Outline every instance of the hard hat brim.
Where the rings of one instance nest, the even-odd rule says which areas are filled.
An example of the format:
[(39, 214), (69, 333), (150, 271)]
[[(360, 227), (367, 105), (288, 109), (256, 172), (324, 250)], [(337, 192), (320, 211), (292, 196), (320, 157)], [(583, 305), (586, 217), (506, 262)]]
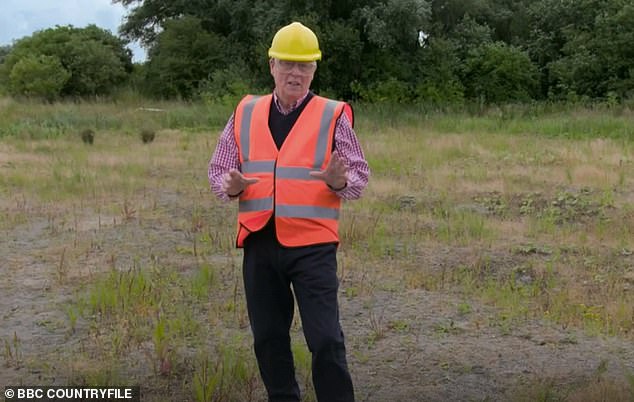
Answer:
[(285, 53), (273, 51), (270, 48), (268, 54), (270, 58), (274, 58), (279, 60), (294, 61), (304, 62), (321, 60), (321, 52), (310, 54), (306, 54), (302, 55)]

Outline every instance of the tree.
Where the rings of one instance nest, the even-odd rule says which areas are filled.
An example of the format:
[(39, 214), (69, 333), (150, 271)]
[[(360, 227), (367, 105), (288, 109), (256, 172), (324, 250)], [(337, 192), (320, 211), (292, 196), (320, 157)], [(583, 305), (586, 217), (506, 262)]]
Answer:
[(476, 99), (481, 99), (488, 103), (501, 103), (511, 101), (527, 101), (533, 98), (536, 92), (538, 80), (538, 69), (531, 61), (527, 54), (519, 49), (501, 42), (484, 45), (471, 51), (466, 61), (463, 79), (467, 96)]
[(463, 59), (467, 56), (470, 50), (493, 42), (493, 30), (487, 25), (479, 23), (468, 14), (466, 14), (463, 18), (447, 36), (452, 41), (455, 46), (459, 56)]
[[(631, 44), (634, 40), (634, 4), (629, 0), (291, 0), (113, 0), (131, 9), (119, 32), (128, 40), (139, 40), (149, 48), (148, 82), (159, 96), (192, 97), (203, 85), (207, 96), (218, 97), (213, 91), (236, 91), (247, 86), (253, 89), (270, 87), (270, 79), (266, 58), (272, 37), (278, 29), (292, 21), (300, 21), (315, 31), (319, 37), (324, 57), (319, 64), (313, 88), (336, 97), (410, 101), (422, 99), (444, 102), (450, 99), (485, 99), (492, 102), (515, 101), (551, 96), (557, 98), (573, 94), (595, 98), (609, 96), (623, 98), (633, 96), (634, 63)], [(422, 49), (415, 43), (420, 29), (429, 35), (430, 47)], [(239, 85), (230, 85), (233, 76)]]
[(430, 41), (430, 47), (420, 50), (418, 57), (419, 62), (416, 64), (417, 78), (415, 85), (415, 94), (418, 100), (430, 104), (458, 104), (463, 102), (464, 98), (464, 86), (460, 80), (459, 75), (462, 61), (459, 57), (460, 51), (456, 46), (454, 41), (439, 38), (435, 38)]
[[(84, 28), (77, 28), (70, 26), (59, 26), (41, 31), (17, 41), (3, 63), (0, 67), (0, 75), (5, 82), (9, 80), (9, 86), (15, 89), (21, 87), (11, 80), (23, 74), (12, 74), (12, 70), (25, 58), (29, 58), (29, 62), (23, 65), (35, 66), (33, 60), (40, 60), (41, 64), (52, 68), (48, 56), (57, 59), (65, 71), (71, 75), (68, 79), (55, 82), (65, 81), (63, 87), (59, 89), (59, 96), (82, 96), (107, 94), (115, 88), (123, 83), (132, 70), (131, 54), (129, 50), (125, 48), (124, 42), (110, 33), (93, 25)], [(36, 68), (30, 68), (31, 75), (40, 70)]]
[(314, 82), (314, 87), (318, 89), (323, 89), (346, 99), (350, 99), (353, 95), (352, 89), (350, 83), (359, 77), (362, 69), (363, 49), (363, 44), (360, 38), (360, 33), (353, 27), (344, 24), (340, 22), (331, 22), (322, 28), (320, 36), (321, 40), (321, 46), (323, 50), (323, 60), (320, 64)]
[(600, 98), (609, 95), (624, 98), (634, 95), (634, 53), (631, 48), (634, 37), (634, 6), (630, 2), (621, 0), (611, 1), (599, 1), (583, 0), (574, 6), (598, 11), (597, 15), (591, 19), (579, 17), (575, 24), (567, 26), (562, 32), (564, 43), (561, 47), (559, 57), (548, 63), (550, 91), (551, 95), (557, 97), (579, 97)]
[(0, 63), (1, 65), (4, 61), (7, 55), (11, 52), (12, 46), (8, 45), (4, 45), (6, 46), (0, 46)]
[(431, 13), (431, 6), (429, 2), (424, 0), (389, 0), (380, 3), (373, 7), (367, 6), (359, 10), (359, 15), (364, 24), (364, 31), (367, 37), (369, 43), (380, 48), (406, 51), (411, 50), (416, 43), (418, 30), (426, 26)]
[(213, 72), (218, 69), (225, 68), (231, 59), (228, 55), (228, 48), (223, 37), (216, 34), (205, 31), (202, 27), (200, 19), (193, 17), (183, 17), (183, 18), (166, 22), (165, 30), (158, 35), (156, 45), (150, 49), (150, 60), (147, 67), (148, 81), (150, 85), (150, 92), (161, 97), (179, 97), (189, 98), (195, 95), (202, 81), (211, 79)]
[(12, 68), (9, 79), (10, 84), (9, 89), (10, 94), (42, 98), (51, 101), (55, 99), (59, 94), (71, 75), (62, 65), (59, 59), (55, 56), (35, 55), (29, 55), (20, 59)]
[(370, 101), (378, 100), (385, 101), (411, 101), (414, 97), (413, 84), (416, 79), (416, 69), (418, 61), (416, 55), (420, 48), (417, 41), (418, 31), (428, 26), (428, 20), (431, 13), (431, 3), (424, 0), (388, 0), (372, 2), (352, 13), (353, 25), (359, 26), (360, 38), (362, 44), (361, 63), (360, 72), (354, 82), (354, 92), (363, 99)]
[(11, 52), (12, 48), (9, 44), (5, 46), (0, 46), (0, 94), (8, 90), (8, 74), (1, 74), (4, 69), (3, 64), (5, 60), (7, 55)]
[(448, 35), (455, 30), (456, 26), (462, 22), (466, 14), (476, 19), (478, 23), (482, 23), (479, 17), (483, 14), (483, 10), (487, 7), (483, 0), (437, 0), (432, 2), (432, 20), (433, 26), (431, 30), (437, 35)]

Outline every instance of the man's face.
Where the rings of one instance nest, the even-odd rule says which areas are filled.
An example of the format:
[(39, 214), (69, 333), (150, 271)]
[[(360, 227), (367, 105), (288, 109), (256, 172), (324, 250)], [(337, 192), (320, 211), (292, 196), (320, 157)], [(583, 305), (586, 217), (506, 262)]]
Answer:
[(316, 62), (297, 62), (273, 59), (269, 60), (270, 70), (275, 82), (276, 92), (283, 106), (289, 106), (293, 104), (303, 96), (309, 90), (316, 68)]

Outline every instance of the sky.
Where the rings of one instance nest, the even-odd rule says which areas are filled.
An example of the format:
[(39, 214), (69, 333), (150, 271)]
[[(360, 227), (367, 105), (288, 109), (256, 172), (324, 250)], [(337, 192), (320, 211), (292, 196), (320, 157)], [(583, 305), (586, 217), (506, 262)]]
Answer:
[[(15, 40), (31, 35), (36, 31), (61, 25), (71, 25), (80, 28), (93, 24), (118, 36), (118, 29), (127, 10), (120, 4), (112, 4), (110, 0), (0, 0), (0, 46), (12, 44)], [(132, 44), (128, 47), (134, 52), (133, 61), (143, 61), (146, 53), (136, 44)]]

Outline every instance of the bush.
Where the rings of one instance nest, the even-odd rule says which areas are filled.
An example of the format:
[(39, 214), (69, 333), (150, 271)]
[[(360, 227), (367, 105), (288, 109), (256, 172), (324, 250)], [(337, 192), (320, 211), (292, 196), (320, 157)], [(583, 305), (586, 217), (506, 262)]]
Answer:
[(149, 52), (150, 59), (146, 66), (148, 87), (155, 96), (169, 98), (178, 97), (186, 99), (190, 99), (195, 96), (203, 81), (209, 80), (211, 73), (220, 68), (226, 67), (230, 49), (225, 37), (205, 30), (200, 19), (189, 17), (181, 17), (167, 22), (163, 31), (159, 33), (156, 42)]
[(415, 90), (416, 95), (418, 100), (424, 103), (430, 103), (436, 105), (442, 105), (453, 104), (455, 105), (462, 104), (464, 100), (464, 88), (461, 82), (454, 80), (440, 81), (432, 80), (428, 80), (419, 83)]
[(69, 79), (71, 75), (62, 65), (60, 61), (57, 57), (40, 55), (39, 56), (29, 55), (18, 61), (13, 67), (9, 76), (9, 91), (13, 95), (42, 98), (51, 101), (59, 96), (63, 87)]
[(464, 87), (461, 82), (459, 76), (461, 62), (458, 56), (460, 50), (458, 46), (452, 41), (434, 38), (427, 48), (419, 49), (415, 57), (416, 62), (414, 68), (416, 77), (415, 94), (418, 100), (424, 103), (436, 105), (457, 104), (462, 104), (464, 97)]
[(339, 22), (331, 22), (325, 28), (320, 36), (322, 49), (324, 56), (323, 61), (319, 62), (313, 85), (314, 89), (321, 93), (327, 88), (339, 98), (348, 99), (352, 97), (350, 82), (359, 77), (362, 71), (362, 59), (363, 45), (361, 41), (359, 32), (354, 28)]
[(385, 80), (377, 82), (367, 87), (364, 87), (354, 81), (351, 85), (353, 92), (356, 92), (361, 99), (370, 103), (379, 102), (390, 102), (401, 103), (410, 101), (413, 99), (413, 95), (407, 83), (400, 81), (392, 77)]
[[(4, 59), (4, 63), (0, 65), (0, 82), (8, 82), (14, 93), (31, 96), (79, 96), (108, 94), (111, 90), (123, 83), (132, 68), (130, 51), (124, 48), (123, 42), (112, 34), (93, 25), (83, 28), (75, 28), (71, 26), (58, 27), (37, 32), (16, 42)], [(56, 88), (62, 82), (62, 88)], [(53, 77), (52, 74), (61, 74)]]
[(477, 48), (470, 52), (465, 63), (463, 82), (466, 89), (466, 93), (469, 98), (481, 100), (487, 103), (500, 103), (520, 101), (528, 101), (537, 94), (538, 82), (538, 69), (531, 61), (527, 54), (519, 49), (501, 42), (486, 44)]
[(209, 104), (219, 104), (227, 106), (236, 106), (243, 97), (248, 94), (256, 94), (263, 93), (261, 90), (255, 89), (253, 83), (249, 79), (250, 75), (246, 70), (237, 66), (233, 65), (228, 68), (214, 71), (211, 75), (211, 79), (203, 81), (200, 86), (199, 95), (202, 100)]

